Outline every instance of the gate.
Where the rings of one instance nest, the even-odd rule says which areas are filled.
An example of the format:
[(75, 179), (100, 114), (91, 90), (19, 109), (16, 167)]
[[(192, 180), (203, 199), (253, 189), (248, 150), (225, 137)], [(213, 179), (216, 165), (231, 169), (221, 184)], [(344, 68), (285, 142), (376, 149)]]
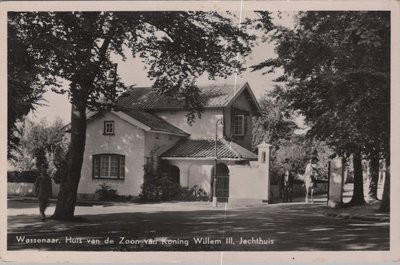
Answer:
[[(221, 163), (217, 165), (217, 167), (216, 174), (217, 172), (216, 181), (216, 193), (217, 201), (222, 202), (226, 202), (228, 201), (229, 193), (229, 170), (228, 168), (225, 164)], [(212, 175), (214, 175), (214, 167), (213, 170)]]

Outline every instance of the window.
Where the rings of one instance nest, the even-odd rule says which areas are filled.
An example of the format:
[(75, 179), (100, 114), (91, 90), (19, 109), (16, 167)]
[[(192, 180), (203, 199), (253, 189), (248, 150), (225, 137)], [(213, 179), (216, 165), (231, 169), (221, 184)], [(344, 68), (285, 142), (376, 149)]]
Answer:
[(261, 154), (261, 163), (265, 164), (266, 162), (266, 152), (263, 151)]
[(233, 116), (232, 133), (234, 135), (244, 135), (244, 115), (237, 115)]
[(113, 135), (115, 134), (114, 121), (104, 121), (104, 135)]
[(124, 179), (125, 175), (125, 156), (121, 155), (113, 154), (102, 154), (98, 155), (93, 155), (93, 178), (98, 179)]

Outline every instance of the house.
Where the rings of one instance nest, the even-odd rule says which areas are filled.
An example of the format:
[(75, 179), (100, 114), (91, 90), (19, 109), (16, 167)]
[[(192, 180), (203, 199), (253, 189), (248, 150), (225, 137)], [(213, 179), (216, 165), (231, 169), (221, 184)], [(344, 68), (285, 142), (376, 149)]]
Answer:
[(216, 195), (223, 200), (247, 199), (260, 201), (268, 200), (269, 174), (269, 146), (265, 144), (259, 147), (259, 154), (251, 153), (252, 127), (253, 117), (260, 115), (260, 108), (248, 83), (236, 87), (227, 85), (201, 87), (201, 102), (204, 107), (200, 120), (198, 117), (191, 125), (187, 121), (187, 111), (175, 100), (156, 94), (154, 89), (146, 87), (133, 87), (117, 101), (118, 111), (99, 112), (88, 115), (87, 136), (81, 179), (78, 192), (81, 197), (92, 196), (101, 184), (105, 182), (117, 190), (119, 195), (139, 195), (143, 182), (144, 166), (150, 157), (156, 158), (168, 165), (171, 179), (184, 187), (202, 186), (211, 195), (213, 190), (212, 184), (216, 171)]

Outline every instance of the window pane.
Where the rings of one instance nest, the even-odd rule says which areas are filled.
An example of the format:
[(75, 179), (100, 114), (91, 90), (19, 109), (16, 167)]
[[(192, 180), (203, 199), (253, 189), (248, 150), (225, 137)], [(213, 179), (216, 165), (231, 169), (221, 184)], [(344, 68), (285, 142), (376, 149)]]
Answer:
[(108, 177), (109, 175), (109, 156), (101, 156), (100, 159), (100, 176), (103, 177)]
[(120, 157), (116, 156), (110, 156), (110, 173), (109, 177), (112, 178), (118, 178), (118, 161), (119, 163), (118, 158)]
[(125, 158), (126, 157), (122, 156), (120, 158), (120, 171), (119, 169), (120, 176), (118, 177), (123, 178), (125, 177)]
[(93, 156), (93, 166), (94, 174), (94, 178), (99, 178), (99, 177), (100, 161), (99, 156)]
[(109, 122), (105, 122), (104, 126), (105, 126), (104, 130), (106, 134), (114, 134), (114, 122), (112, 121), (107, 121)]
[(240, 135), (244, 134), (243, 133), (243, 124), (244, 126), (243, 119), (244, 117), (241, 115), (235, 115), (233, 121), (233, 126), (232, 128), (233, 134)]

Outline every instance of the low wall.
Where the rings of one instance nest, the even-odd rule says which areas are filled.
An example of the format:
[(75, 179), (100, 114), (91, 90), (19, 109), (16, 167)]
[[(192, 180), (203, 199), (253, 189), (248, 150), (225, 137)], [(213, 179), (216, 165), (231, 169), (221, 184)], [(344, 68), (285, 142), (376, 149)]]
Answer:
[[(34, 183), (18, 183), (11, 182), (7, 183), (7, 195), (10, 196), (33, 197), (35, 196), (34, 191)], [(57, 197), (59, 190), (59, 185), (54, 183), (52, 183), (52, 197), (55, 198)]]
[(268, 195), (267, 182), (268, 175), (262, 167), (243, 165), (245, 166), (236, 165), (228, 167), (230, 171), (229, 182), (229, 200), (246, 199), (252, 200), (256, 200), (261, 202), (268, 199)]
[(33, 197), (34, 195), (34, 184), (32, 183), (7, 183), (7, 195), (14, 196), (26, 196)]

